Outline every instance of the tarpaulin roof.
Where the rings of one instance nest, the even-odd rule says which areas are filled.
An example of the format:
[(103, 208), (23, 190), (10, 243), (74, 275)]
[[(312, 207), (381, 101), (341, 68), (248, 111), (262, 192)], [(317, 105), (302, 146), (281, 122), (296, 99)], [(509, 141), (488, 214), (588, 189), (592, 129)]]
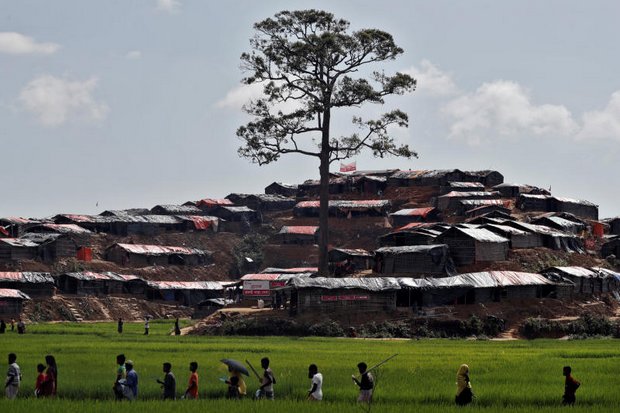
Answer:
[(256, 211), (246, 206), (220, 206), (220, 208), (224, 209), (233, 213), (245, 213), (249, 212), (253, 213), (256, 212)]
[(598, 205), (588, 201), (575, 199), (562, 197), (552, 197), (556, 200), (560, 202), (577, 204), (589, 206), (598, 207)]
[[(505, 242), (509, 242), (509, 240), (494, 233), (486, 229), (480, 228), (464, 228), (456, 226), (447, 231), (457, 231), (462, 233), (480, 242), (493, 242), (498, 243)], [(444, 233), (442, 236), (446, 234)]]
[(6, 227), (0, 226), (0, 234), (2, 234), (6, 236), (9, 236), (9, 232), (4, 228)]
[(131, 209), (117, 210), (106, 210), (99, 214), (99, 215), (104, 216), (116, 216), (139, 215), (148, 215), (150, 211), (146, 208), (129, 208)]
[(279, 268), (269, 267), (261, 271), (262, 274), (269, 273), (282, 274), (287, 273), (291, 274), (300, 273), (316, 273), (319, 269), (316, 267), (303, 267), (283, 268)]
[(554, 283), (550, 281), (542, 275), (533, 273), (506, 271), (490, 271), (488, 272), (479, 272), (462, 274), (450, 277), (417, 279), (407, 278), (398, 278), (399, 284), (404, 288), (420, 289), (447, 288), (488, 288), (539, 285), (553, 285)]
[(202, 290), (219, 291), (224, 289), (221, 283), (214, 281), (147, 281), (147, 285), (150, 287), (161, 290)]
[(0, 221), (3, 221), (8, 222), (12, 224), (21, 224), (38, 223), (39, 221), (28, 219), (30, 218), (15, 217), (11, 216), (9, 217), (4, 217), (0, 218)]
[(411, 230), (418, 230), (422, 228), (430, 228), (435, 226), (437, 224), (433, 223), (427, 223), (413, 222), (415, 223), (410, 223), (403, 226), (395, 229), (394, 232), (406, 231)]
[(476, 191), (468, 192), (452, 191), (444, 195), (439, 196), (439, 198), (459, 198), (480, 197), (499, 197), (499, 193), (497, 192)]
[(39, 245), (29, 240), (21, 238), (0, 238), (0, 242), (16, 247), (24, 247), (29, 248), (38, 246)]
[(191, 221), (194, 225), (195, 229), (204, 230), (208, 229), (219, 224), (219, 218), (210, 216), (205, 216), (187, 215), (177, 217), (182, 220), (187, 220)]
[(598, 267), (592, 267), (591, 269), (599, 273), (599, 275), (603, 276), (605, 278), (614, 278), (619, 281), (620, 281), (620, 273), (610, 270), (606, 268)]
[(526, 235), (529, 233), (528, 232), (521, 230), (515, 228), (510, 226), (505, 225), (493, 224), (486, 224), (481, 227), (485, 229), (492, 228), (493, 228), (497, 229), (505, 233), (515, 235)]
[(345, 174), (340, 172), (334, 172), (330, 174), (338, 175), (359, 176), (363, 176), (390, 175), (398, 171), (398, 169), (385, 169), (381, 170), (358, 170), (350, 172)]
[(279, 234), (288, 234), (309, 235), (315, 235), (319, 230), (319, 226), (283, 226), (279, 232)]
[(317, 278), (300, 278), (296, 277), (288, 281), (288, 285), (298, 289), (305, 288), (340, 289), (359, 289), (378, 292), (383, 291), (389, 291), (400, 290), (401, 288), (396, 278), (387, 277), (367, 278), (325, 278), (321, 277)]
[(557, 216), (546, 216), (539, 219), (544, 220), (548, 220), (563, 228), (568, 230), (569, 229), (585, 225), (580, 223)]
[(299, 277), (304, 278), (311, 277), (314, 273), (298, 273), (290, 274), (276, 273), (278, 274), (270, 273), (261, 273), (257, 274), (246, 274), (239, 279), (243, 281), (250, 280), (275, 281), (285, 281), (295, 277)]
[(58, 218), (65, 218), (75, 222), (82, 223), (107, 223), (111, 221), (110, 218), (112, 217), (108, 217), (97, 215), (92, 215), (70, 214), (59, 214), (54, 217), (55, 221)]
[(297, 184), (293, 184), (278, 182), (273, 182), (273, 183), (268, 186), (270, 186), (275, 184), (289, 189), (297, 189), (298, 187), (298, 185)]
[(128, 244), (118, 243), (109, 248), (115, 247), (115, 245), (131, 253), (145, 255), (166, 255), (171, 254), (194, 255), (203, 255), (208, 254), (208, 252), (193, 248), (174, 246), (147, 245), (141, 244)]
[(461, 182), (451, 181), (453, 182), (448, 182), (447, 185), (448, 187), (461, 188), (484, 188), (483, 184), (479, 182)]
[(367, 250), (361, 249), (350, 249), (338, 248), (334, 248), (329, 251), (337, 251), (347, 255), (361, 257), (373, 257), (372, 253), (368, 252)]
[(0, 272), (0, 282), (10, 282), (33, 283), (53, 283), (54, 281), (50, 273), (38, 272)]
[(124, 280), (127, 281), (136, 281), (134, 280), (145, 281), (140, 277), (135, 275), (123, 274), (116, 274)]
[(218, 199), (207, 198), (197, 201), (196, 204), (198, 206), (218, 206), (223, 205), (232, 206), (233, 204), (230, 200), (226, 199)]
[(163, 205), (157, 205), (151, 209), (151, 213), (157, 210), (157, 209), (161, 209), (166, 212), (172, 214), (198, 214), (202, 212), (200, 209), (195, 206), (191, 205), (179, 205), (165, 204)]
[(46, 224), (42, 224), (41, 227), (55, 231), (59, 233), (72, 234), (89, 234), (92, 232), (87, 229), (81, 227), (75, 224), (56, 224), (48, 223)]
[(0, 298), (7, 299), (15, 299), (26, 300), (30, 300), (30, 297), (26, 294), (24, 293), (19, 290), (13, 289), (0, 289)]
[(433, 207), (426, 207), (424, 208), (418, 208), (402, 209), (393, 213), (389, 215), (396, 216), (419, 216), (426, 219), (427, 215), (436, 209)]
[(456, 172), (462, 172), (457, 169), (453, 169), (449, 170), (405, 170), (398, 171), (391, 175), (391, 178), (403, 179), (407, 179), (426, 178), (442, 177), (448, 174)]
[[(390, 200), (333, 200), (328, 203), (329, 208), (352, 209), (384, 208), (390, 205)], [(296, 204), (295, 208), (319, 208), (320, 204), (320, 201), (302, 201)]]
[(465, 200), (460, 200), (459, 203), (464, 206), (471, 206), (475, 207), (484, 206), (490, 206), (492, 205), (503, 206), (504, 201), (501, 199), (463, 199)]
[(590, 278), (598, 277), (595, 271), (586, 268), (574, 266), (563, 267), (557, 266), (555, 267), (551, 267), (546, 269), (542, 271), (543, 273), (550, 272), (558, 272), (577, 277)]
[(69, 273), (60, 274), (72, 278), (87, 281), (125, 281), (125, 279), (117, 274), (112, 272), (73, 272)]
[(543, 225), (539, 225), (527, 223), (516, 221), (506, 221), (505, 224), (516, 227), (524, 229), (531, 232), (543, 235), (559, 236), (570, 237), (574, 237), (574, 235), (559, 231), (549, 227)]
[(412, 253), (427, 253), (434, 250), (447, 250), (447, 245), (443, 244), (435, 244), (433, 245), (417, 245), (405, 246), (383, 247), (376, 250), (375, 251), (376, 254), (392, 254), (396, 255)]

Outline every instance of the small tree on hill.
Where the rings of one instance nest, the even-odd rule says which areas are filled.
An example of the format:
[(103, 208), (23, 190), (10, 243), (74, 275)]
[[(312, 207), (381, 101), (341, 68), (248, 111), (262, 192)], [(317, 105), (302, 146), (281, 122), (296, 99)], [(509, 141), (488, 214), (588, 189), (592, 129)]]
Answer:
[[(410, 158), (418, 155), (406, 145), (397, 145), (389, 132), (391, 126), (408, 127), (408, 115), (400, 110), (389, 111), (373, 121), (355, 116), (352, 122), (357, 131), (345, 136), (331, 136), (330, 129), (332, 121), (332, 110), (359, 107), (365, 103), (384, 104), (384, 96), (404, 93), (415, 89), (416, 81), (408, 75), (399, 73), (389, 76), (379, 71), (370, 72), (365, 69), (368, 65), (393, 60), (404, 51), (395, 44), (391, 34), (375, 29), (365, 29), (349, 33), (349, 21), (335, 18), (331, 13), (314, 10), (283, 11), (254, 25), (255, 35), (250, 41), (252, 51), (241, 54), (242, 68), (249, 75), (242, 80), (247, 84), (263, 84), (263, 97), (248, 103), (243, 109), (254, 119), (238, 129), (236, 135), (244, 141), (237, 153), (261, 165), (276, 161), (284, 154), (299, 154), (318, 158), (320, 162), (320, 210), (319, 273), (327, 275), (329, 169), (330, 163), (356, 156), (364, 149), (369, 149), (377, 157), (392, 155)], [(366, 77), (354, 77), (361, 71), (367, 72)], [(294, 108), (286, 110), (282, 107), (288, 102)]]

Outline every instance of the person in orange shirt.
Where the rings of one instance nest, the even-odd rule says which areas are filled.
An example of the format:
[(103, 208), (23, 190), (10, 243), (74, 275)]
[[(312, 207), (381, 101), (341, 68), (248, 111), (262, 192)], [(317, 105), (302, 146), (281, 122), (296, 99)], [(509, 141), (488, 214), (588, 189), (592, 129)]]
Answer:
[(198, 363), (194, 361), (190, 363), (189, 368), (191, 372), (187, 389), (185, 392), (185, 399), (198, 399), (198, 373), (197, 375)]

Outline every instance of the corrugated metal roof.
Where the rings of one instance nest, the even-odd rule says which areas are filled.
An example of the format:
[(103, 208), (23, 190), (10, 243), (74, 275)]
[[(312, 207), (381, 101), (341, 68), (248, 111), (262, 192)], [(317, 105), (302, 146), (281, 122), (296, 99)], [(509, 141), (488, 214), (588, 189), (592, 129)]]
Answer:
[(26, 294), (20, 291), (21, 290), (11, 289), (0, 289), (0, 298), (7, 299), (13, 299), (30, 300), (30, 297)]
[(220, 206), (220, 208), (224, 209), (233, 213), (253, 213), (256, 211), (251, 209), (246, 206)]
[(611, 270), (606, 268), (598, 267), (593, 267), (590, 269), (596, 272), (601, 276), (605, 278), (614, 278), (619, 281), (620, 281), (620, 273)]
[(308, 235), (316, 235), (319, 230), (319, 226), (283, 226), (279, 232), (279, 234), (287, 234)]
[(193, 248), (174, 246), (147, 245), (141, 244), (129, 244), (117, 243), (115, 245), (131, 253), (145, 255), (165, 255), (172, 254), (195, 255), (204, 255), (209, 252)]
[(489, 206), (493, 205), (502, 206), (504, 201), (501, 199), (467, 199), (459, 201), (460, 204), (464, 206), (476, 207), (483, 206)]
[(562, 197), (552, 197), (556, 200), (561, 202), (578, 204), (588, 206), (598, 207), (598, 205), (588, 201), (575, 199)]
[(116, 274), (124, 280), (127, 281), (133, 281), (137, 280), (144, 281), (141, 277), (135, 275), (123, 274)]
[(401, 288), (396, 278), (387, 277), (365, 278), (325, 278), (321, 277), (315, 278), (301, 278), (295, 277), (288, 281), (288, 285), (297, 288), (347, 289), (359, 289), (378, 292), (383, 291), (392, 291), (401, 289)]
[(289, 189), (297, 189), (298, 187), (298, 185), (297, 184), (293, 184), (278, 182), (273, 182), (273, 183), (268, 186), (270, 186), (275, 184), (283, 187)]
[(448, 246), (445, 244), (435, 244), (431, 245), (416, 245), (406, 246), (384, 247), (375, 250), (375, 254), (392, 254), (396, 255), (412, 253), (427, 253), (434, 250), (447, 250)]
[(49, 273), (41, 272), (0, 272), (0, 281), (9, 282), (34, 283), (53, 283), (54, 281), (53, 277)]
[(436, 224), (434, 223), (426, 223), (414, 222), (395, 229), (394, 232), (406, 231), (411, 230), (418, 230), (424, 228), (430, 228), (436, 226)]
[(373, 257), (372, 253), (368, 252), (367, 250), (361, 249), (350, 249), (338, 248), (334, 248), (329, 251), (338, 251), (344, 254), (353, 256), (362, 257)]
[(424, 208), (416, 208), (402, 209), (393, 213), (389, 214), (392, 216), (418, 216), (423, 218), (427, 217), (429, 213), (433, 212), (436, 209), (433, 207), (426, 207)]
[(285, 273), (289, 274), (302, 273), (316, 273), (319, 269), (316, 267), (303, 267), (283, 268), (279, 268), (269, 267), (261, 271), (262, 274), (268, 273), (285, 274)]
[(149, 287), (161, 290), (199, 290), (220, 291), (224, 289), (221, 283), (214, 281), (147, 281), (147, 284)]
[(0, 238), (0, 242), (16, 247), (20, 247), (31, 248), (38, 247), (38, 244), (35, 243), (29, 240), (21, 238)]
[(545, 195), (527, 194), (520, 194), (520, 197), (526, 199), (532, 199), (545, 200), (552, 199), (553, 197), (549, 195)]

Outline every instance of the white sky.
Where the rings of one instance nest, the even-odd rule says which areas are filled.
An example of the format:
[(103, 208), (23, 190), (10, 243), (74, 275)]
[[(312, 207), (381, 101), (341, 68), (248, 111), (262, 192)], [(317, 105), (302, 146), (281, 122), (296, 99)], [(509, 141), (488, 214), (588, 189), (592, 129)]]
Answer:
[[(353, 28), (377, 28), (391, 32), (406, 54), (384, 69), (406, 71), (418, 78), (419, 88), (414, 94), (389, 98), (385, 108), (369, 107), (358, 113), (367, 117), (397, 107), (409, 113), (411, 126), (397, 135), (421, 154), (419, 160), (388, 159), (376, 160), (369, 155), (356, 157), (358, 169), (401, 168), (424, 169), (498, 169), (508, 181), (550, 187), (555, 195), (591, 200), (600, 205), (601, 216), (620, 215), (618, 184), (620, 157), (620, 57), (618, 50), (620, 3), (613, 1), (354, 1), (236, 1), (218, 2), (191, 0), (90, 1), (0, 0), (0, 215), (45, 216), (63, 212), (98, 213), (105, 209), (144, 207), (226, 195), (231, 192), (260, 192), (274, 180), (294, 183), (319, 176), (316, 159), (289, 155), (271, 166), (259, 167), (237, 156), (236, 130), (246, 119), (238, 107), (253, 91), (240, 89), (239, 55), (248, 49), (253, 23), (284, 9), (320, 8), (350, 21)], [(349, 121), (349, 113), (338, 120), (340, 126)]]

